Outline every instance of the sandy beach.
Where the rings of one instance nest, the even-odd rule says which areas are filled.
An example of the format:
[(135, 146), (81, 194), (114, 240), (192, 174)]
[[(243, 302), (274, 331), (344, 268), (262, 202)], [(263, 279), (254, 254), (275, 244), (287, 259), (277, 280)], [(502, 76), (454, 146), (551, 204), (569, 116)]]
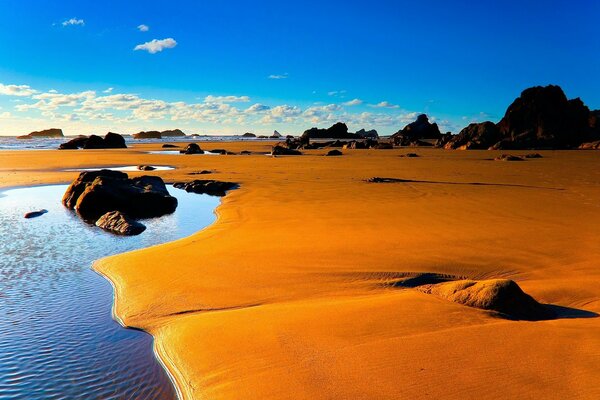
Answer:
[[(173, 166), (174, 170), (129, 173), (159, 175), (167, 182), (197, 179), (191, 172), (213, 170), (209, 178), (240, 183), (238, 189), (229, 192), (217, 209), (218, 221), (190, 238), (96, 261), (94, 268), (113, 282), (116, 289), (115, 313), (123, 324), (150, 332), (155, 338), (155, 349), (175, 380), (183, 399), (413, 399), (442, 398), (595, 399), (600, 397), (600, 314), (600, 246), (600, 172), (597, 151), (539, 151), (543, 158), (514, 162), (493, 161), (499, 151), (451, 151), (438, 149), (344, 150), (342, 157), (323, 157), (327, 150), (308, 150), (301, 156), (267, 157), (271, 142), (203, 142), (202, 149), (251, 150), (253, 155), (170, 155), (145, 153), (161, 149), (159, 144), (136, 145), (124, 150), (0, 151), (0, 188), (69, 182), (79, 174), (64, 169), (145, 164)], [(395, 284), (402, 278), (418, 273), (438, 273), (462, 279), (510, 278), (539, 302), (556, 306), (559, 318), (541, 321), (516, 321)], [(398, 178), (408, 182), (368, 183), (370, 177)], [(399, 157), (413, 151), (420, 157)]]

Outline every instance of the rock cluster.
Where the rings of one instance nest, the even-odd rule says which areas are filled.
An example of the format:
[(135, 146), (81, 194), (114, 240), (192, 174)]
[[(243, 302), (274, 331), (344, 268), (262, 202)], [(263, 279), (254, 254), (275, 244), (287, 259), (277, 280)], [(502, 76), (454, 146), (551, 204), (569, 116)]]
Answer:
[(103, 138), (97, 135), (83, 136), (79, 136), (59, 145), (59, 150), (75, 150), (80, 148), (85, 149), (104, 149), (123, 148), (127, 148), (125, 141), (122, 135), (115, 133), (109, 132)]
[(170, 195), (162, 179), (155, 176), (143, 176), (129, 179), (126, 173), (118, 171), (103, 170), (99, 171), (83, 172), (73, 181), (64, 194), (62, 201), (67, 208), (74, 209), (81, 218), (90, 223), (94, 223), (108, 212), (118, 211), (134, 219), (157, 217), (174, 212), (177, 206), (177, 199)]
[(166, 130), (161, 132), (159, 131), (143, 131), (136, 133), (132, 135), (134, 139), (159, 139), (169, 137), (182, 137), (186, 136), (184, 132), (179, 129), (173, 130)]
[(234, 189), (239, 185), (235, 184), (237, 183), (212, 180), (195, 180), (188, 182), (176, 182), (172, 185), (179, 189), (199, 194), (207, 194), (217, 196), (225, 196), (227, 191)]
[(395, 145), (406, 146), (431, 146), (432, 144), (423, 140), (439, 140), (442, 136), (438, 126), (436, 123), (430, 123), (427, 115), (421, 113), (414, 122), (410, 123), (400, 130), (392, 135), (391, 138)]

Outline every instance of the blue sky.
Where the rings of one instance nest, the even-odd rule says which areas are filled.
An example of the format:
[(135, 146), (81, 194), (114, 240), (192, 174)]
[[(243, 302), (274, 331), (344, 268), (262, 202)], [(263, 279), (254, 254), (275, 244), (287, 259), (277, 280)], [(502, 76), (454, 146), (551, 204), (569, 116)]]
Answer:
[(600, 108), (600, 35), (596, 18), (600, 15), (600, 2), (594, 0), (573, 2), (563, 1), (367, 1), (276, 2), (272, 1), (63, 1), (20, 1), (0, 1), (0, 134), (19, 134), (49, 127), (62, 127), (67, 134), (100, 133), (110, 130), (127, 133), (145, 129), (180, 128), (189, 133), (207, 134), (280, 131), (295, 134), (313, 126), (328, 126), (339, 120), (347, 122), (351, 130), (376, 128), (383, 134), (393, 133), (412, 120), (417, 113), (425, 112), (446, 130), (457, 131), (472, 121), (499, 120), (510, 103), (526, 86), (551, 83), (561, 85), (569, 97), (581, 97), (590, 108)]

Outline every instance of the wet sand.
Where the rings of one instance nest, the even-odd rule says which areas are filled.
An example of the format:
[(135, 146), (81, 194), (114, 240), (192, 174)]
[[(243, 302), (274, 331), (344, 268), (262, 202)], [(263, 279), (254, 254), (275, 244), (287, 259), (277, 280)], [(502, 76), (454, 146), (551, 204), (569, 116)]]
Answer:
[[(544, 158), (517, 162), (490, 161), (501, 152), (483, 151), (449, 151), (429, 149), (345, 150), (343, 157), (323, 157), (327, 150), (305, 151), (305, 155), (273, 158), (262, 155), (219, 156), (146, 154), (150, 150), (160, 150), (160, 145), (143, 144), (128, 150), (0, 152), (0, 187), (69, 181), (78, 174), (61, 170), (89, 166), (146, 164), (175, 166), (175, 170), (150, 172), (167, 180), (216, 179), (241, 183), (222, 200), (216, 224), (184, 240), (100, 260), (94, 266), (116, 286), (116, 313), (126, 325), (143, 329), (154, 335), (156, 350), (177, 382), (183, 398), (229, 399), (234, 398), (278, 399), (505, 398), (600, 398), (600, 319), (593, 313), (600, 313), (600, 151), (540, 151)], [(507, 320), (480, 309), (466, 307), (416, 290), (393, 285), (401, 276), (421, 272), (448, 274), (470, 279), (511, 278), (539, 302), (562, 307), (558, 319), (533, 322)], [(215, 143), (201, 147), (267, 152), (270, 146), (263, 142)], [(404, 179), (408, 182), (366, 183), (365, 179), (375, 176)], [(214, 170), (212, 175), (186, 175), (199, 170)], [(398, 157), (409, 152), (419, 153), (417, 158)]]

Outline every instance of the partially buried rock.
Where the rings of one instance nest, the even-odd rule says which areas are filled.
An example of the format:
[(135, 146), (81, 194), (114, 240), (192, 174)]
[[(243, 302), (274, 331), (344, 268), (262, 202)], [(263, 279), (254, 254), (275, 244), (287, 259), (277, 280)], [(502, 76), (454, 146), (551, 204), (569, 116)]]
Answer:
[(416, 153), (406, 153), (408, 154), (403, 154), (398, 157), (402, 157), (413, 158), (418, 157), (420, 156)]
[(132, 235), (137, 235), (143, 232), (146, 228), (144, 225), (130, 218), (119, 211), (110, 211), (101, 216), (96, 222), (95, 225), (103, 229), (115, 234), (131, 236)]
[(213, 172), (209, 170), (200, 170), (202, 171), (190, 172), (189, 175), (199, 175), (210, 174)]
[(225, 196), (226, 191), (234, 189), (237, 187), (237, 183), (212, 180), (196, 180), (189, 182), (177, 182), (173, 184), (174, 187), (190, 192), (201, 194), (206, 194), (218, 196)]
[(431, 285), (424, 285), (417, 288), (418, 290), (467, 306), (498, 312), (510, 318), (522, 320), (541, 320), (555, 317), (552, 312), (523, 291), (514, 281), (506, 279), (491, 279), (482, 281), (464, 280), (454, 281)]
[(73, 209), (79, 214), (81, 218), (89, 222), (94, 222), (101, 216), (110, 211), (120, 211), (133, 218), (150, 218), (160, 216), (174, 212), (177, 206), (177, 199), (170, 195), (162, 179), (156, 176), (143, 176), (129, 179), (126, 173), (118, 171), (103, 170), (97, 171), (82, 172), (76, 180), (69, 186), (64, 195), (62, 202), (68, 208)]
[(532, 159), (537, 158), (543, 158), (541, 154), (537, 153), (529, 153), (524, 156), (524, 158)]
[(28, 213), (24, 214), (24, 218), (29, 219), (33, 218), (38, 217), (48, 212), (47, 210), (43, 209), (42, 210), (27, 212)]
[(162, 148), (178, 148), (178, 146), (171, 144), (164, 144), (163, 143)]
[(273, 146), (271, 154), (274, 156), (281, 155), (299, 155), (303, 154), (300, 151), (286, 148), (286, 147), (279, 145), (275, 145), (277, 146)]
[(525, 160), (521, 157), (508, 154), (503, 154), (493, 159), (496, 161), (523, 161)]
[(251, 153), (251, 151), (245, 150), (244, 150), (239, 153), (242, 155), (250, 155)]
[(143, 171), (151, 171), (157, 169), (153, 166), (147, 165), (138, 165), (137, 168), (138, 170)]
[(326, 156), (340, 156), (344, 154), (341, 151), (337, 150), (330, 150), (327, 154), (326, 152)]
[(202, 154), (204, 153), (198, 144), (194, 143), (191, 143), (187, 145), (185, 149), (180, 151), (181, 154)]

